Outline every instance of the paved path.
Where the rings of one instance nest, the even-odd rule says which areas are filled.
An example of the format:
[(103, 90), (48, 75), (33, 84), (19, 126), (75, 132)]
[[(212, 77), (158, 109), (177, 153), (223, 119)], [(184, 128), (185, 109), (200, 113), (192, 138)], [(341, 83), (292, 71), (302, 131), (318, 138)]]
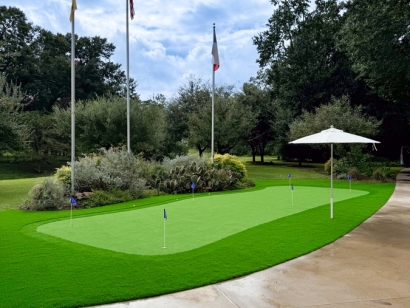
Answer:
[(378, 307), (388, 306), (401, 307), (410, 307), (410, 167), (399, 173), (395, 190), (388, 202), (376, 213), (361, 225), (337, 241), (309, 254), (265, 270), (240, 278), (199, 288), (152, 298), (101, 306), (99, 308), (146, 308), (150, 307), (185, 308), (222, 308), (255, 307), (259, 308), (270, 307)]

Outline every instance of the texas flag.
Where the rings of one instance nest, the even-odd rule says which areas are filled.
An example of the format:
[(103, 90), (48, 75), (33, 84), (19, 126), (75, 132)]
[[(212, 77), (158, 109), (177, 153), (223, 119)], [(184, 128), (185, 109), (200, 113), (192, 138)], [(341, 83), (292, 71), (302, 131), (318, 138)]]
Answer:
[(215, 31), (215, 27), (214, 25), (213, 32), (213, 41), (212, 52), (211, 52), (213, 59), (213, 70), (216, 71), (219, 67), (219, 59), (217, 43), (216, 35)]
[(135, 12), (133, 2), (133, 0), (130, 0), (130, 15), (131, 19), (134, 19)]

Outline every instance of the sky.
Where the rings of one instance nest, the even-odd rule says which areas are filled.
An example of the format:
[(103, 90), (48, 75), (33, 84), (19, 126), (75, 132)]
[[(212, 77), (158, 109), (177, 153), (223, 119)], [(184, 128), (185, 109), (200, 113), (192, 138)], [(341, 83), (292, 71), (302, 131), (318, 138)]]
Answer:
[[(215, 80), (217, 85), (233, 85), (239, 90), (244, 82), (257, 75), (258, 67), (258, 54), (252, 40), (254, 36), (266, 29), (266, 25), (273, 12), (274, 7), (269, 0), (178, 0), (171, 1), (158, 0), (141, 1), (134, 0), (135, 17), (129, 21), (130, 76), (137, 81), (137, 92), (143, 100), (151, 98), (157, 94), (163, 94), (169, 99), (176, 94), (178, 90), (191, 75), (206, 82), (212, 80), (212, 58), (211, 54), (213, 35), (213, 23), (215, 23), (220, 63), (220, 68), (216, 71)], [(75, 31), (77, 35), (89, 37), (98, 36), (105, 38), (116, 46), (116, 50), (110, 61), (122, 64), (122, 69), (126, 72), (126, 4), (126, 0), (77, 0), (77, 10), (75, 14)], [(71, 0), (2, 0), (0, 5), (19, 7), (25, 14), (29, 22), (55, 33), (71, 33), (71, 24), (69, 20)]]

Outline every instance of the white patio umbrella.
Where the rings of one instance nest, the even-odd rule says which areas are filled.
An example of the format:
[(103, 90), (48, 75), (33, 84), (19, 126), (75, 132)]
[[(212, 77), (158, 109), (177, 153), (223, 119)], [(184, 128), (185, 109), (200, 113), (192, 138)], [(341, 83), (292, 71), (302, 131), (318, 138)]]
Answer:
[(336, 143), (380, 143), (380, 142), (353, 134), (347, 133), (335, 128), (331, 125), (330, 129), (324, 130), (318, 133), (307, 136), (290, 142), (288, 143), (293, 144), (313, 144), (330, 143), (331, 147), (331, 176), (330, 199), (330, 218), (333, 218), (333, 144)]

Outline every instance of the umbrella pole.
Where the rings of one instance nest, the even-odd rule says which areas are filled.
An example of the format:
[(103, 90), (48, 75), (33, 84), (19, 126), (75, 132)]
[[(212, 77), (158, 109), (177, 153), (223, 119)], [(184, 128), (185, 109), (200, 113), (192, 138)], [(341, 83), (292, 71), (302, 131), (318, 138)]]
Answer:
[(331, 183), (330, 200), (330, 218), (333, 218), (333, 143), (331, 143)]

